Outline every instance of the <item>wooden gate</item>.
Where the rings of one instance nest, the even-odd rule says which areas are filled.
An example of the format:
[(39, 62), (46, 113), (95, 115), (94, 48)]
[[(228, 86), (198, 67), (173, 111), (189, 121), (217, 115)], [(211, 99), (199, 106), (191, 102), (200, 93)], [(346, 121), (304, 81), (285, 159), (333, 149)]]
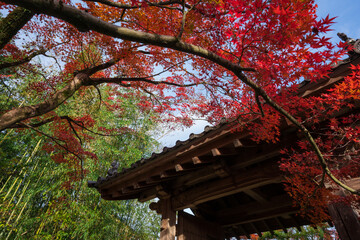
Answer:
[(182, 211), (179, 211), (178, 213), (177, 240), (217, 240), (224, 239), (222, 228), (218, 224), (206, 221), (199, 218), (193, 216)]

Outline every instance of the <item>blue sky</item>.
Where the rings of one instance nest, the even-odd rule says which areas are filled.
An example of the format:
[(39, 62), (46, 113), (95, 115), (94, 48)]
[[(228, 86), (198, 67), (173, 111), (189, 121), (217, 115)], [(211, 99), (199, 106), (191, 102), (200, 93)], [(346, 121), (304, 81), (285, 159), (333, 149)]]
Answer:
[(336, 37), (337, 32), (343, 32), (349, 36), (356, 39), (360, 37), (360, 0), (316, 0), (318, 7), (318, 16), (322, 17), (326, 17), (329, 13), (330, 17), (337, 17), (336, 22), (333, 26), (334, 31), (330, 32), (329, 35), (331, 37), (337, 38), (336, 41), (339, 39)]
[[(336, 34), (339, 32), (342, 32), (348, 35), (348, 37), (354, 38), (356, 39), (360, 38), (360, 0), (317, 0), (315, 1), (318, 6), (318, 10), (317, 12), (319, 17), (323, 18), (328, 15), (331, 17), (336, 17), (336, 22), (332, 27), (333, 31), (329, 32), (327, 36), (333, 38), (335, 42), (340, 41)], [(166, 135), (159, 140), (165, 146), (170, 147), (174, 145), (177, 140), (184, 140), (188, 139), (190, 133), (199, 133), (203, 131), (205, 126), (209, 124), (205, 121), (196, 121), (195, 125), (182, 131), (175, 131)]]

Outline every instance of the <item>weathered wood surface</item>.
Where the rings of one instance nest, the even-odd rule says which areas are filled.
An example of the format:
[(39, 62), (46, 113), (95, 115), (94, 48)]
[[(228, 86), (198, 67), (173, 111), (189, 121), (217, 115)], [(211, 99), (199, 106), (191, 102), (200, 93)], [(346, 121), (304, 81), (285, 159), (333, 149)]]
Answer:
[[(342, 240), (360, 240), (360, 222), (358, 214), (354, 210), (351, 206), (341, 202), (335, 202), (337, 203), (332, 203), (328, 205), (329, 213), (334, 223), (336, 229), (339, 235)], [(354, 178), (345, 182), (347, 185), (352, 188), (359, 191), (360, 189), (360, 178)], [(341, 196), (345, 196), (346, 194), (342, 189), (338, 189), (335, 193)]]
[(251, 170), (240, 172), (236, 175), (218, 179), (208, 182), (205, 184), (201, 184), (188, 190), (177, 192), (179, 193), (173, 196), (172, 205), (175, 210), (180, 210), (197, 205), (201, 203), (216, 199), (236, 193), (251, 189), (273, 183), (279, 183), (283, 179), (281, 175), (277, 166), (273, 163), (266, 163), (263, 168), (259, 169), (255, 168)]
[(220, 240), (224, 239), (222, 228), (218, 224), (206, 221), (188, 214), (182, 211), (179, 211), (178, 214), (177, 237), (178, 240)]
[(329, 205), (329, 213), (331, 216), (334, 223), (336, 229), (339, 235), (342, 240), (359, 240), (360, 238), (360, 224), (359, 219), (357, 215), (352, 208), (352, 207), (343, 203), (334, 203)]
[(161, 223), (161, 225), (160, 240), (175, 240), (176, 230), (176, 211), (172, 211), (171, 203), (169, 199), (164, 199), (160, 201), (160, 212), (162, 216)]

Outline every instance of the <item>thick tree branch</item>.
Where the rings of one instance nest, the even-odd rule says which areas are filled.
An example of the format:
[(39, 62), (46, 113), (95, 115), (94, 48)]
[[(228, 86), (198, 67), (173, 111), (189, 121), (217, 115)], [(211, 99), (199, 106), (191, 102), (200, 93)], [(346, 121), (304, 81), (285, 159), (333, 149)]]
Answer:
[(7, 128), (12, 128), (16, 127), (16, 124), (24, 120), (34, 117), (42, 115), (48, 112), (53, 110), (60, 105), (74, 94), (81, 86), (91, 84), (86, 84), (89, 80), (89, 75), (93, 74), (98, 71), (108, 68), (115, 64), (120, 59), (112, 59), (107, 62), (94, 67), (89, 69), (86, 69), (77, 73), (72, 81), (66, 86), (44, 101), (38, 104), (30, 106), (26, 106), (13, 109), (6, 112), (0, 116), (0, 131)]
[(20, 29), (33, 17), (34, 13), (28, 10), (21, 7), (17, 7), (10, 13), (4, 18), (0, 20), (0, 49), (1, 49), (11, 40), (13, 36), (15, 36)]
[(35, 105), (16, 108), (8, 111), (4, 113), (4, 114), (0, 116), (0, 131), (9, 127), (23, 120), (34, 117), (42, 115), (52, 110), (53, 110), (69, 98), (82, 86), (84, 81), (89, 77), (83, 73), (78, 73), (75, 77), (67, 86), (60, 90), (43, 102)]
[[(138, 5), (133, 5), (118, 3), (108, 0), (82, 0), (84, 1), (91, 2), (95, 2), (103, 4), (109, 6), (124, 9), (132, 9), (141, 8), (142, 6), (142, 4)], [(159, 2), (155, 3), (148, 1), (146, 1), (147, 5), (150, 6), (156, 6), (158, 7), (171, 5), (175, 4), (179, 4), (182, 2), (178, 0), (169, 0), (171, 1)]]
[(230, 66), (238, 71), (256, 71), (252, 68), (244, 68), (221, 57), (207, 49), (180, 41), (177, 37), (142, 32), (126, 28), (120, 27), (97, 18), (94, 16), (86, 12), (65, 4), (57, 0), (2, 0), (2, 1), (10, 4), (14, 4), (25, 7), (37, 13), (41, 13), (56, 17), (65, 21), (73, 25), (81, 31), (87, 31), (91, 30), (110, 36), (126, 40), (168, 48), (176, 50), (205, 58), (218, 64), (226, 68)]
[(148, 77), (129, 78), (125, 78), (119, 77), (121, 78), (91, 78), (87, 81), (86, 81), (84, 85), (87, 86), (93, 85), (94, 86), (104, 83), (127, 84), (125, 83), (128, 82), (144, 82), (156, 85), (162, 84), (179, 87), (187, 87), (196, 86), (200, 84), (201, 83), (185, 84), (181, 84), (165, 81), (156, 81), (148, 79)]
[(42, 49), (37, 51), (36, 51), (25, 57), (24, 58), (17, 61), (12, 62), (8, 62), (0, 63), (0, 70), (11, 67), (19, 66), (20, 65), (28, 62), (34, 58), (35, 57), (39, 55), (43, 54), (48, 50)]
[(94, 74), (99, 71), (106, 69), (116, 64), (120, 59), (121, 58), (114, 58), (102, 64), (100, 64), (91, 68), (82, 70), (77, 73), (84, 73), (90, 76), (90, 75)]

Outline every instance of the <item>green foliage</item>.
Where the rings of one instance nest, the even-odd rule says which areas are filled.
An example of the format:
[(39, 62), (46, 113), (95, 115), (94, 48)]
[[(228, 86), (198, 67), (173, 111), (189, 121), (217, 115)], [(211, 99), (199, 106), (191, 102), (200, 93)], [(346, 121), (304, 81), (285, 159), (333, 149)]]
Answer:
[[(56, 110), (56, 114), (60, 116), (85, 115), (91, 111), (95, 124), (89, 131), (82, 129), (86, 134), (81, 135), (83, 149), (93, 152), (97, 157), (84, 157), (81, 164), (63, 149), (55, 149), (50, 152), (43, 148), (47, 145), (57, 146), (51, 139), (30, 129), (24, 130), (7, 130), (2, 132), (0, 136), (0, 145), (1, 169), (4, 174), (0, 178), (2, 189), (0, 193), (0, 239), (129, 239), (157, 239), (160, 218), (148, 208), (148, 204), (141, 204), (134, 200), (124, 201), (106, 201), (102, 199), (97, 191), (87, 187), (86, 180), (94, 180), (101, 176), (105, 175), (113, 160), (119, 161), (120, 167), (126, 167), (135, 161), (147, 156), (158, 147), (157, 142), (151, 138), (151, 134), (156, 131), (155, 114), (151, 112), (140, 112), (137, 106), (138, 100), (134, 98), (121, 99), (120, 97), (112, 100), (108, 99), (108, 93), (112, 89), (106, 86), (100, 89), (104, 102), (100, 105), (97, 91), (93, 89), (85, 89), (91, 97), (81, 97), (81, 92), (73, 98), (81, 99), (76, 101), (71, 100)], [(45, 125), (36, 129), (51, 136), (54, 130)], [(51, 159), (58, 153), (63, 154), (67, 162), (56, 162)], [(116, 100), (118, 109), (107, 110)], [(93, 134), (100, 131), (102, 135)], [(83, 179), (80, 173), (85, 173)]]
[(272, 232), (273, 233), (269, 232), (263, 233), (263, 235), (257, 239), (261, 240), (268, 240), (272, 239), (283, 240), (316, 240), (333, 239), (335, 235), (335, 231), (330, 229), (326, 226), (320, 227), (303, 226), (300, 230), (293, 228), (288, 230), (288, 232), (285, 232), (281, 230)]

